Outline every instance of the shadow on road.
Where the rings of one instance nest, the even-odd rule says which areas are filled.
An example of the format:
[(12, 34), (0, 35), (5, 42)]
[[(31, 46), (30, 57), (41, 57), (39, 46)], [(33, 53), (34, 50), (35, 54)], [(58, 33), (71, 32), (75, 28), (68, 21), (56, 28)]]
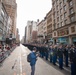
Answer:
[[(63, 68), (62, 70), (60, 69), (58, 65), (52, 65), (54, 64), (49, 62), (51, 61), (46, 61), (44, 58), (40, 58), (45, 62), (50, 66), (51, 66), (57, 70), (61, 72), (65, 75), (70, 75), (72, 73), (70, 71)], [(66, 68), (69, 69), (69, 68), (70, 67)]]

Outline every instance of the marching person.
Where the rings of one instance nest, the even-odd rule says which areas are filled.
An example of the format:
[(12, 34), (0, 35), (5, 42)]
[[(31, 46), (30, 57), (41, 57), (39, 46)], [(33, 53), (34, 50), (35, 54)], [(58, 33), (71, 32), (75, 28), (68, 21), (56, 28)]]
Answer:
[(67, 45), (64, 50), (64, 54), (65, 60), (65, 66), (68, 67), (68, 53), (69, 49), (68, 45)]
[(50, 57), (50, 64), (52, 62), (53, 54), (53, 49), (51, 45), (49, 49)]
[(70, 56), (71, 68), (71, 75), (76, 75), (76, 49), (73, 45), (70, 51)]
[(54, 45), (53, 50), (53, 65), (56, 65), (57, 57), (57, 45)]
[(63, 49), (61, 44), (58, 49), (58, 53), (56, 54), (58, 54), (59, 62), (59, 67), (62, 71), (63, 67)]

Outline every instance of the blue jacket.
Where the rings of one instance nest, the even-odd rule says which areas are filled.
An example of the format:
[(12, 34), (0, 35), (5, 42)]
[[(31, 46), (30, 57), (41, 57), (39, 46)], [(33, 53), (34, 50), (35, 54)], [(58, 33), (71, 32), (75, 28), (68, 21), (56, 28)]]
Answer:
[(31, 59), (30, 64), (32, 66), (36, 64), (37, 57), (35, 52), (31, 52), (30, 57), (30, 61)]

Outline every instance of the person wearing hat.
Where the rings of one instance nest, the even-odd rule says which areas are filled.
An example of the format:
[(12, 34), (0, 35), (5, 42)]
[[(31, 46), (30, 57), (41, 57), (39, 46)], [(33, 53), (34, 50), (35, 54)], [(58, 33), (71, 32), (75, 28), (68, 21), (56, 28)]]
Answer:
[(34, 75), (35, 71), (35, 65), (37, 60), (38, 54), (36, 54), (37, 48), (35, 47), (33, 47), (33, 49), (31, 53), (30, 54), (30, 61), (31, 71), (31, 75)]

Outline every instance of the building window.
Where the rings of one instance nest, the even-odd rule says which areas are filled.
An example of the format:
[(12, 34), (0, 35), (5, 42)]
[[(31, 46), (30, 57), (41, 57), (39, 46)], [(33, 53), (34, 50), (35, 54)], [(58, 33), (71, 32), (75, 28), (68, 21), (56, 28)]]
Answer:
[(56, 29), (56, 24), (54, 24), (54, 29)]
[(55, 19), (55, 12), (53, 15)]
[(67, 20), (68, 19), (64, 20), (64, 24), (66, 25), (67, 24)]
[(59, 27), (61, 27), (61, 24), (59, 24)]
[(59, 11), (57, 11), (57, 17), (59, 15)]
[(66, 3), (66, 0), (63, 0), (63, 3)]
[(58, 31), (58, 36), (62, 36), (70, 34), (69, 33), (68, 29), (66, 29)]
[(60, 15), (62, 12), (62, 7), (60, 10)]
[(57, 25), (57, 28), (59, 28), (59, 22)]
[(57, 19), (57, 22), (59, 22), (59, 16)]
[(54, 8), (55, 6), (55, 1), (53, 4)]
[(63, 7), (64, 11), (66, 11), (66, 5)]
[(1, 15), (4, 16), (4, 12), (2, 8), (1, 11)]
[(72, 6), (73, 4), (72, 0), (69, 2), (69, 6)]
[(67, 13), (65, 11), (64, 16), (65, 19), (67, 17)]
[(56, 1), (57, 3), (58, 5), (58, 0)]
[(62, 7), (62, 2), (60, 2), (60, 7)]
[(75, 20), (75, 16), (74, 15), (70, 17), (71, 22), (74, 22)]
[(63, 18), (62, 14), (60, 17), (61, 21)]
[(74, 11), (73, 8), (72, 8), (69, 10), (71, 15), (72, 13), (73, 15)]
[(54, 18), (54, 22), (55, 24), (55, 20)]
[(71, 31), (72, 33), (75, 32), (75, 27), (73, 27), (75, 26), (71, 27)]
[(61, 26), (64, 26), (63, 22), (61, 22)]
[(54, 36), (56, 36), (56, 32), (54, 32)]
[(59, 6), (57, 4), (57, 10), (59, 10)]

